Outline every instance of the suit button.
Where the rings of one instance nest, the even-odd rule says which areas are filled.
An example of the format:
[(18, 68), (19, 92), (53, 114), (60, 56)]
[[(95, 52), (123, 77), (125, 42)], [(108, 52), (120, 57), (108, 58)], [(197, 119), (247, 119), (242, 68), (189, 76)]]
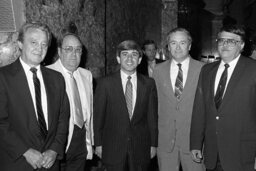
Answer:
[(126, 139), (129, 141), (130, 141), (130, 138)]
[(176, 106), (176, 110), (179, 111), (179, 106)]
[(219, 116), (216, 116), (216, 120), (219, 120)]

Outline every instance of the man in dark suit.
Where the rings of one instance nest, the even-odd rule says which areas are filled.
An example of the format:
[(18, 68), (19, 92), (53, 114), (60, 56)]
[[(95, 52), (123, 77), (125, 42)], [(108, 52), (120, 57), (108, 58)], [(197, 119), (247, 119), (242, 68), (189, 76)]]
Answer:
[(120, 71), (114, 74), (101, 79), (98, 83), (96, 89), (94, 107), (94, 137), (97, 155), (102, 158), (104, 164), (108, 171), (146, 171), (151, 158), (155, 156), (156, 152), (158, 131), (157, 128), (157, 94), (154, 80), (137, 73), (136, 69), (141, 60), (141, 50), (137, 43), (131, 40), (127, 40), (120, 43), (117, 48), (117, 60), (121, 67)]
[(140, 64), (137, 69), (138, 73), (140, 73), (150, 77), (152, 77), (154, 68), (155, 68), (155, 65), (164, 61), (165, 60), (159, 59), (157, 59), (156, 56), (157, 51), (157, 47), (156, 43), (152, 40), (146, 40), (143, 44), (142, 48), (143, 52), (143, 55), (142, 60)]
[(50, 33), (47, 26), (39, 23), (26, 23), (21, 29), (18, 40), (19, 47), (22, 49), (21, 57), (11, 64), (0, 69), (0, 125), (0, 163), (1, 171), (23, 171), (44, 170), (59, 171), (59, 159), (62, 158), (64, 152), (68, 129), (69, 109), (69, 103), (65, 91), (65, 85), (64, 80), (60, 73), (54, 71), (41, 66), (40, 63), (45, 57), (50, 40)]
[(190, 147), (193, 159), (197, 162), (202, 162), (202, 149), (204, 153), (204, 161), (208, 171), (253, 171), (256, 154), (256, 109), (255, 105), (256, 99), (256, 62), (241, 55), (241, 51), (244, 49), (245, 34), (244, 30), (237, 26), (227, 26), (222, 28), (218, 34), (217, 47), (221, 60), (204, 66), (201, 71), (195, 99), (193, 111), (190, 138)]

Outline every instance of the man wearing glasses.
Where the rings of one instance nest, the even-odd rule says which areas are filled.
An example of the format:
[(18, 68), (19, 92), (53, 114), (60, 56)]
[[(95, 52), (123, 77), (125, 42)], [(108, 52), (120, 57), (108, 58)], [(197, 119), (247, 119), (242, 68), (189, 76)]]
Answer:
[(127, 40), (120, 43), (117, 48), (117, 61), (121, 67), (120, 71), (99, 80), (96, 88), (94, 108), (94, 134), (96, 150), (96, 154), (102, 159), (107, 171), (147, 171), (150, 159), (154, 157), (156, 153), (158, 131), (157, 130), (157, 95), (155, 83), (153, 79), (137, 73), (136, 69), (141, 61), (142, 52), (138, 44), (131, 40)]
[(79, 38), (76, 34), (70, 33), (65, 33), (61, 38), (58, 43), (58, 51), (59, 59), (53, 64), (47, 67), (55, 70), (60, 72), (64, 77), (66, 85), (66, 90), (70, 103), (70, 112), (69, 129), (68, 142), (66, 148), (66, 152), (65, 159), (63, 160), (61, 169), (67, 171), (84, 171), (86, 158), (88, 159), (92, 159), (92, 123), (91, 119), (92, 113), (92, 76), (91, 72), (85, 69), (78, 67), (80, 63), (82, 52), (82, 46), (81, 42)]
[[(249, 58), (242, 56), (241, 53), (244, 47), (245, 31), (238, 26), (227, 26), (222, 28), (218, 34), (217, 47), (221, 60), (204, 66), (201, 71), (194, 104), (190, 137), (190, 148), (194, 161), (199, 162), (203, 159), (208, 171), (250, 171), (254, 170), (254, 165), (256, 153), (256, 109), (255, 105), (256, 99), (256, 62)], [(201, 153), (203, 149), (204, 154)]]

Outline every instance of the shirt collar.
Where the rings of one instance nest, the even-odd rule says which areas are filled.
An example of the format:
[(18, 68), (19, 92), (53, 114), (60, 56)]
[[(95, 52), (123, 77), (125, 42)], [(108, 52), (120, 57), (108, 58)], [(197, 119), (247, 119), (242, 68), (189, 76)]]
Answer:
[[(237, 63), (241, 55), (241, 53), (239, 56), (234, 59), (230, 62), (228, 63), (230, 67), (234, 67)], [(220, 65), (223, 66), (226, 64), (222, 59)]]
[(177, 66), (178, 63), (182, 64), (182, 66), (187, 66), (189, 64), (190, 58), (191, 57), (187, 57), (186, 59), (181, 62), (178, 62), (174, 59), (172, 59), (172, 64), (176, 66)]
[[(30, 66), (22, 60), (21, 56), (19, 59), (22, 66), (26, 74), (27, 73), (28, 73), (32, 67)], [(35, 66), (33, 67), (36, 68), (38, 72), (42, 72), (41, 71), (40, 65)]]
[(121, 74), (121, 78), (126, 80), (128, 76), (131, 76), (131, 80), (135, 79), (137, 76), (137, 72), (132, 73), (134, 74), (129, 75), (127, 74), (121, 70), (120, 69)]

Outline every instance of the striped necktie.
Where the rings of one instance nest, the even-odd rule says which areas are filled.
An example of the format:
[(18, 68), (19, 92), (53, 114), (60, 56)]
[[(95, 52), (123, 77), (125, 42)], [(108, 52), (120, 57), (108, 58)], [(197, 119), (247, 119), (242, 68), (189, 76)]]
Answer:
[(214, 99), (217, 110), (218, 109), (222, 102), (223, 97), (225, 88), (226, 86), (228, 72), (229, 64), (225, 64), (225, 66), (224, 64), (225, 68), (221, 76), (218, 86)]
[(128, 76), (127, 79), (128, 79), (126, 85), (125, 95), (127, 107), (129, 115), (130, 120), (132, 117), (132, 111), (133, 107), (132, 103), (133, 97), (133, 88), (131, 80), (131, 76)]
[(177, 64), (179, 68), (179, 69), (175, 84), (175, 97), (179, 100), (181, 96), (183, 89), (183, 72), (181, 66), (183, 65), (179, 63)]

